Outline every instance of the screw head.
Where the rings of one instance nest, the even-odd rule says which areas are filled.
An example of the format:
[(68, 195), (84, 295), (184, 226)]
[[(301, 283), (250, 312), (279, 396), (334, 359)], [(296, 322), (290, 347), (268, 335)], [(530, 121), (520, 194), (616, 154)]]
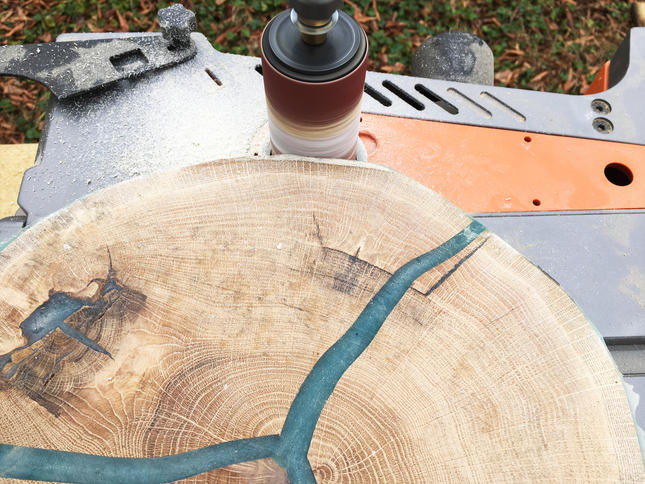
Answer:
[(193, 11), (186, 9), (182, 4), (174, 4), (166, 8), (159, 10), (158, 15), (160, 26), (163, 36), (169, 43), (172, 48), (183, 48), (190, 45), (190, 34), (197, 29), (197, 24), (195, 15)]
[(598, 117), (593, 120), (592, 125), (597, 132), (604, 134), (608, 134), (612, 132), (614, 128), (613, 123), (609, 120), (605, 118)]
[(608, 114), (611, 112), (611, 108), (610, 104), (606, 101), (602, 99), (594, 99), (591, 103), (591, 107), (593, 111), (599, 114)]

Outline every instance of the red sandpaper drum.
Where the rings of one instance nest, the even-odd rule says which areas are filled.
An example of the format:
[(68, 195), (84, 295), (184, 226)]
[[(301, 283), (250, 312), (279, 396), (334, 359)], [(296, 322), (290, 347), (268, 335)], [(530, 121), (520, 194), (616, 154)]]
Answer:
[(282, 116), (294, 124), (315, 125), (325, 125), (337, 123), (358, 107), (362, 98), (366, 72), (367, 56), (363, 59), (356, 69), (341, 78), (325, 82), (310, 83), (287, 77), (274, 68), (263, 55), (262, 60), (263, 75), (267, 102), (274, 110), (278, 110)]
[(262, 64), (270, 133), (273, 153), (289, 153), (321, 157), (355, 158), (359, 122), (367, 59), (367, 37), (359, 25), (350, 16), (338, 11), (334, 13), (323, 35), (318, 35), (319, 43), (313, 45), (307, 41), (311, 36), (304, 35), (299, 29), (306, 31), (309, 27), (303, 26), (294, 10), (281, 13), (266, 26), (261, 39)]

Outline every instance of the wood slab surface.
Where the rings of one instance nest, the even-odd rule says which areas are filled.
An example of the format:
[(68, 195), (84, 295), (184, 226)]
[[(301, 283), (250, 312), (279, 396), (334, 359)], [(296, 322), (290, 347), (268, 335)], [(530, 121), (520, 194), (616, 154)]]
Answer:
[(643, 460), (621, 378), (600, 336), (558, 284), (496, 236), (440, 196), (400, 174), (376, 165), (278, 158), (213, 162), (134, 179), (95, 193), (41, 221), (0, 252), (0, 477), (15, 479), (88, 482), (162, 482), (185, 479), (189, 482), (259, 483), (468, 482), (644, 482)]
[(38, 144), (34, 143), (32, 144), (22, 144), (0, 145), (0, 218), (14, 215), (18, 209), (17, 200), (19, 190), (23, 174), (27, 169), (33, 165), (36, 155)]

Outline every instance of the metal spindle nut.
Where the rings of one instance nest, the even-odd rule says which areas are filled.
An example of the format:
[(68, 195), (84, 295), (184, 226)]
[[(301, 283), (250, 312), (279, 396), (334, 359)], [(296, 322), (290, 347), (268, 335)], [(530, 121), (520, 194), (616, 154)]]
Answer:
[(343, 0), (290, 0), (289, 3), (292, 8), (296, 11), (301, 19), (307, 19), (311, 21), (322, 21), (327, 22), (335, 11), (341, 9), (343, 5)]
[(172, 48), (184, 48), (190, 45), (190, 34), (197, 29), (197, 24), (195, 15), (193, 11), (186, 9), (182, 4), (174, 4), (166, 8), (159, 10), (158, 15), (160, 26), (163, 36), (169, 43)]

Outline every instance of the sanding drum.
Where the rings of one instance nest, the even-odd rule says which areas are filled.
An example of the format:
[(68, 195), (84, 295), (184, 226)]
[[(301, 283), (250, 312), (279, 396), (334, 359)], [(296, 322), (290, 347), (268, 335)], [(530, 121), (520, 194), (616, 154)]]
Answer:
[(268, 23), (262, 35), (261, 46), (263, 75), (268, 114), (272, 154), (291, 154), (316, 157), (356, 159), (361, 103), (366, 72), (367, 44), (366, 34), (354, 19), (339, 10), (342, 6), (342, 0), (321, 1), (303, 0), (291, 0), (292, 9), (279, 14)]

